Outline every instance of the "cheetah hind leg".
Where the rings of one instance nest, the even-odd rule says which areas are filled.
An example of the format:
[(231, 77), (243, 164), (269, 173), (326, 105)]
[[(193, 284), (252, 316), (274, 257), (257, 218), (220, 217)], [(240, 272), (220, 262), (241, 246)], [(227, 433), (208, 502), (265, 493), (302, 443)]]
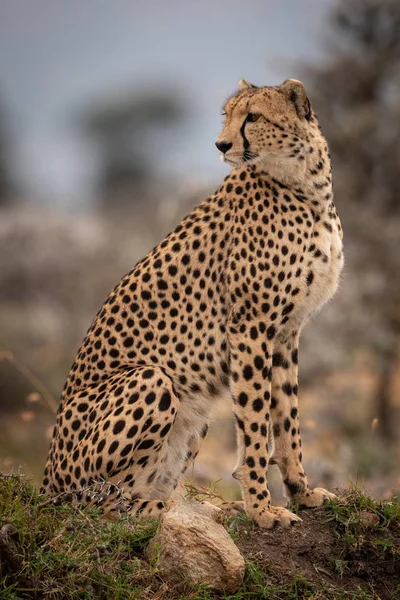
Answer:
[(83, 493), (76, 494), (78, 503), (83, 501), (85, 508), (97, 507), (101, 509), (103, 515), (107, 518), (118, 520), (124, 514), (132, 514), (143, 520), (150, 519), (156, 519), (173, 506), (174, 502), (170, 500), (147, 500), (140, 498), (133, 497), (117, 484), (105, 481), (95, 482)]
[(107, 503), (107, 506), (102, 508), (104, 516), (116, 520), (120, 519), (125, 514), (129, 514), (138, 519), (139, 520), (156, 520), (163, 514), (171, 509), (175, 504), (175, 502), (171, 500), (151, 500), (137, 499), (131, 503), (127, 504), (120, 502), (112, 504)]
[(156, 519), (169, 510), (176, 503), (171, 500), (148, 500), (141, 498), (129, 497), (129, 493), (125, 495), (124, 490), (117, 485), (111, 483), (104, 485), (103, 483), (95, 485), (96, 489), (91, 491), (86, 497), (85, 507), (88, 508), (95, 506), (101, 508), (103, 515), (114, 520), (118, 520), (124, 514), (131, 514), (141, 520), (145, 520)]
[(302, 493), (296, 494), (291, 497), (290, 502), (296, 504), (298, 504), (300, 508), (315, 508), (320, 507), (326, 504), (330, 501), (337, 499), (336, 495), (323, 488), (316, 488), (312, 489), (307, 489)]
[(156, 519), (166, 512), (167, 512), (175, 505), (175, 501), (171, 500), (152, 500), (136, 499), (131, 505), (129, 510), (129, 514), (132, 514), (141, 520), (145, 520)]

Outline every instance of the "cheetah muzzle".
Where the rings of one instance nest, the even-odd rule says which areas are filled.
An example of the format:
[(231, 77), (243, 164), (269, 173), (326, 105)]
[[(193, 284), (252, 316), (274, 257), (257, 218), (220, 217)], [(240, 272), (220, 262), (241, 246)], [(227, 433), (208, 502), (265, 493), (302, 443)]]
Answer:
[(320, 506), (333, 496), (323, 488), (310, 489), (302, 464), (298, 406), (298, 344), (301, 329), (312, 314), (335, 293), (343, 263), (342, 231), (333, 200), (330, 162), (328, 148), (301, 82), (288, 80), (278, 87), (256, 87), (241, 79), (238, 92), (224, 106), (225, 124), (216, 144), (224, 161), (234, 168), (214, 195), (201, 204), (121, 280), (105, 301), (88, 332), (74, 362), (63, 391), (43, 482), (43, 490), (54, 495), (84, 488), (96, 481), (108, 481), (122, 487), (131, 511), (154, 517), (169, 507), (171, 495), (187, 467), (196, 456), (219, 397), (228, 392), (232, 400), (237, 429), (238, 459), (234, 474), (240, 483), (246, 512), (262, 527), (289, 526), (300, 519), (288, 510), (272, 506), (266, 480), (269, 462), (279, 466), (287, 496), (305, 507)]

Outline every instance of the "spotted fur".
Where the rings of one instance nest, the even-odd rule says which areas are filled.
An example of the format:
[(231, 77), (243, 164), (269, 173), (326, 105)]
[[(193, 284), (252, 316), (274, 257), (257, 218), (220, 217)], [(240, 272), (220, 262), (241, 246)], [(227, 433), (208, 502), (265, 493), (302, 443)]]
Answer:
[(302, 464), (298, 406), (298, 342), (302, 326), (335, 292), (343, 262), (341, 226), (333, 203), (329, 151), (302, 84), (292, 79), (277, 87), (256, 87), (242, 80), (237, 93), (225, 104), (226, 122), (217, 143), (225, 161), (234, 168), (214, 195), (200, 205), (122, 279), (106, 299), (85, 338), (64, 387), (42, 487), (52, 495), (81, 488), (101, 479), (121, 485), (132, 509), (148, 515), (162, 513), (185, 468), (195, 458), (219, 398), (228, 392), (232, 400), (237, 427), (238, 460), (234, 475), (240, 482), (246, 512), (261, 526), (271, 527), (279, 521), (284, 527), (299, 519), (292, 512), (272, 506), (267, 484), (268, 463), (278, 464), (288, 496), (307, 506), (320, 506), (331, 494), (323, 489), (310, 490)]

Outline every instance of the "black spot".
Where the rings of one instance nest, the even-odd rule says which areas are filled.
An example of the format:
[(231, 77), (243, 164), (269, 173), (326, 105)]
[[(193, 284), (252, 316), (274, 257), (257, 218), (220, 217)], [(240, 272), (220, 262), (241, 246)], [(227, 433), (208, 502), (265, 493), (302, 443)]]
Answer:
[(288, 490), (290, 495), (294, 496), (303, 490), (303, 486), (292, 482), (288, 479), (284, 479), (284, 484)]
[(108, 451), (109, 454), (113, 454), (115, 452), (119, 445), (119, 442), (115, 440), (111, 444)]
[(288, 368), (288, 363), (282, 354), (278, 352), (273, 354), (273, 367), (277, 367)]
[(116, 422), (113, 428), (113, 432), (114, 434), (118, 434), (125, 428), (125, 424), (126, 424), (124, 420), (120, 420)]
[(241, 392), (238, 399), (239, 404), (243, 407), (245, 407), (246, 406), (248, 401), (248, 397), (246, 393), (245, 392)]
[(256, 356), (254, 360), (254, 364), (257, 370), (263, 370), (264, 366), (264, 359), (260, 356)]
[(146, 404), (148, 405), (152, 404), (155, 400), (156, 399), (156, 395), (154, 392), (150, 392), (146, 395), (145, 400)]
[(167, 282), (162, 279), (159, 279), (157, 282), (157, 286), (159, 290), (164, 290), (168, 289), (168, 286)]
[(129, 430), (127, 434), (127, 438), (131, 438), (135, 436), (136, 435), (138, 431), (138, 427), (137, 425), (133, 425)]
[(262, 399), (258, 398), (253, 401), (253, 409), (255, 412), (259, 412), (263, 409), (264, 405), (264, 403)]
[(261, 309), (264, 314), (268, 313), (270, 309), (270, 304), (266, 302), (262, 304)]
[(127, 444), (121, 451), (120, 453), (123, 457), (130, 453), (132, 449), (132, 444)]
[(290, 383), (289, 382), (285, 382), (282, 386), (282, 389), (285, 394), (289, 396), (292, 395), (293, 391), (293, 389)]
[(292, 303), (288, 303), (285, 307), (282, 312), (283, 317), (284, 316), (288, 314), (293, 310), (294, 306), (294, 304)]
[(160, 432), (160, 436), (163, 437), (167, 434), (171, 427), (171, 425), (169, 422), (168, 424), (164, 426), (164, 427)]
[(132, 394), (129, 399), (128, 404), (134, 404), (139, 398), (139, 394), (136, 392)]
[(294, 364), (298, 364), (298, 350), (297, 348), (292, 351), (292, 360)]
[(144, 412), (142, 408), (137, 408), (133, 413), (133, 418), (136, 420), (140, 420), (143, 416)]
[(142, 442), (140, 444), (137, 448), (139, 450), (148, 449), (154, 445), (154, 440), (150, 439)]
[(166, 390), (163, 394), (159, 403), (159, 409), (160, 411), (164, 411), (168, 410), (171, 404), (171, 396), (169, 392), (167, 391)]
[(264, 280), (264, 286), (268, 289), (272, 288), (272, 282), (271, 277), (270, 279), (269, 277)]
[(248, 380), (252, 379), (253, 375), (253, 370), (251, 366), (250, 365), (246, 365), (243, 370), (243, 377), (247, 380)]

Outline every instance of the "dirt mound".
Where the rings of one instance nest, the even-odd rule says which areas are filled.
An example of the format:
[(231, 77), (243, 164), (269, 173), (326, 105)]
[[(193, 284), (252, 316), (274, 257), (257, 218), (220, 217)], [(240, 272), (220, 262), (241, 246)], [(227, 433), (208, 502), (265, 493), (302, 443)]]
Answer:
[[(63, 600), (88, 599), (115, 600), (215, 600), (222, 597), (202, 584), (196, 588), (185, 586), (171, 587), (164, 578), (156, 560), (147, 559), (145, 549), (158, 528), (156, 522), (140, 523), (131, 516), (125, 516), (118, 521), (106, 520), (98, 509), (82, 509), (69, 503), (55, 504), (52, 499), (41, 495), (23, 476), (5, 476), (0, 474), (0, 598), (6, 600), (35, 599)], [(358, 490), (352, 490), (322, 509), (299, 512), (304, 523), (289, 530), (276, 529), (270, 532), (257, 528), (244, 514), (228, 523), (227, 528), (245, 558), (246, 572), (244, 583), (235, 595), (224, 596), (225, 600), (400, 600), (400, 504), (396, 502), (376, 502)]]
[(264, 581), (280, 590), (291, 583), (300, 592), (295, 598), (311, 597), (326, 598), (378, 598), (382, 600), (400, 598), (400, 511), (398, 503), (375, 503), (358, 491), (341, 497), (338, 503), (333, 503), (322, 509), (310, 511), (298, 511), (304, 523), (287, 530), (266, 531), (253, 527), (250, 522), (233, 523), (238, 547), (249, 563), (255, 563), (263, 575)]

